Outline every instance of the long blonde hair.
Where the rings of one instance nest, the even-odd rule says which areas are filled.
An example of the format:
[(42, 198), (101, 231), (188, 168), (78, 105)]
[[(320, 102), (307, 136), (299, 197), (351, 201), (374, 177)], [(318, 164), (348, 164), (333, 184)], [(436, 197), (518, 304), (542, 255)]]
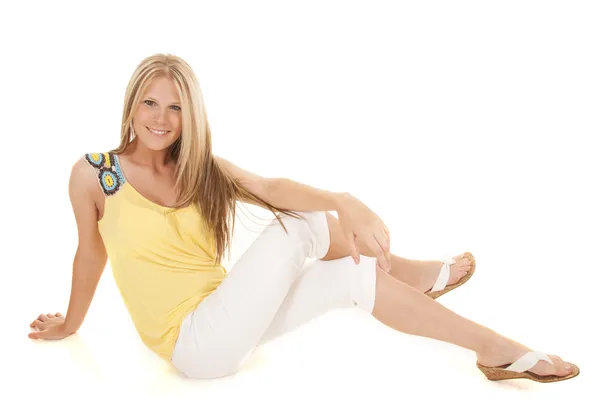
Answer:
[(287, 233), (287, 230), (276, 211), (295, 218), (303, 217), (290, 210), (275, 207), (245, 189), (219, 165), (212, 153), (212, 139), (201, 89), (195, 74), (190, 66), (180, 57), (169, 54), (155, 54), (142, 60), (132, 75), (125, 93), (120, 146), (112, 151), (117, 154), (124, 152), (130, 142), (135, 136), (130, 127), (130, 122), (146, 89), (155, 78), (163, 76), (171, 77), (180, 98), (182, 118), (182, 134), (169, 148), (168, 155), (176, 164), (176, 188), (178, 199), (173, 208), (179, 208), (194, 204), (198, 207), (215, 241), (216, 263), (221, 264), (226, 249), (230, 251), (232, 233), (235, 226), (236, 206), (238, 201), (253, 203), (271, 211)]

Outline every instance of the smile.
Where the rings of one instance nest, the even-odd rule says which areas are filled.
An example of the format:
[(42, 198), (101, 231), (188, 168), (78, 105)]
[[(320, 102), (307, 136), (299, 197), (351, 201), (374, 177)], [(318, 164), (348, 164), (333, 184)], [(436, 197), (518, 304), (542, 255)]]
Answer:
[(146, 127), (150, 132), (154, 134), (159, 136), (163, 136), (170, 132), (171, 131), (161, 130), (156, 130)]

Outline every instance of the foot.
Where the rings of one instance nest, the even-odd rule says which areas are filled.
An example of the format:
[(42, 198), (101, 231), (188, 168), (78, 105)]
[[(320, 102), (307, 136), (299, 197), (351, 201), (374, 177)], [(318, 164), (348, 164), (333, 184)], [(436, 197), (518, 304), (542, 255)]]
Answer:
[[(419, 271), (418, 281), (414, 283), (414, 287), (424, 293), (428, 292), (434, 286), (444, 262), (435, 260), (433, 261), (424, 261), (408, 260), (409, 263)], [(447, 285), (454, 284), (467, 274), (471, 270), (472, 266), (471, 260), (464, 254), (453, 257), (456, 262), (450, 266), (450, 276)]]
[[(487, 350), (477, 353), (477, 361), (482, 365), (486, 367), (493, 367), (508, 366), (516, 361), (531, 350), (531, 349), (519, 343), (509, 339), (503, 339), (501, 343)], [(573, 370), (570, 364), (563, 361), (560, 357), (553, 355), (548, 355), (553, 364), (543, 360), (539, 361), (528, 371), (541, 376), (555, 375), (553, 376), (565, 376), (571, 374)]]

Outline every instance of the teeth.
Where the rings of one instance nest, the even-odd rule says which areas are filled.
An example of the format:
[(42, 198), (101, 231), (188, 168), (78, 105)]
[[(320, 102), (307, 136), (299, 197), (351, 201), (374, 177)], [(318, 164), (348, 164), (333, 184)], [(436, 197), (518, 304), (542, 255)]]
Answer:
[(146, 128), (149, 130), (153, 133), (157, 135), (163, 135), (167, 133), (169, 131), (162, 131), (154, 130), (150, 128)]

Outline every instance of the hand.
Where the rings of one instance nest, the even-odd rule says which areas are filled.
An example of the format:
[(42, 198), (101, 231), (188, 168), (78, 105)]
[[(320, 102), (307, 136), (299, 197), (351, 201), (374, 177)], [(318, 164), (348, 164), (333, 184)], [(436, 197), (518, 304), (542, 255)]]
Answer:
[(64, 329), (65, 317), (60, 313), (54, 314), (40, 314), (40, 316), (30, 324), (30, 327), (39, 329), (38, 331), (29, 333), (28, 337), (32, 339), (61, 340), (71, 334)]
[(351, 250), (351, 254), (356, 264), (360, 262), (360, 255), (356, 243), (361, 241), (376, 257), (378, 266), (387, 272), (391, 271), (390, 236), (388, 228), (378, 216), (364, 204), (354, 197), (350, 195), (345, 195), (339, 203), (337, 211), (340, 223), (343, 229)]

